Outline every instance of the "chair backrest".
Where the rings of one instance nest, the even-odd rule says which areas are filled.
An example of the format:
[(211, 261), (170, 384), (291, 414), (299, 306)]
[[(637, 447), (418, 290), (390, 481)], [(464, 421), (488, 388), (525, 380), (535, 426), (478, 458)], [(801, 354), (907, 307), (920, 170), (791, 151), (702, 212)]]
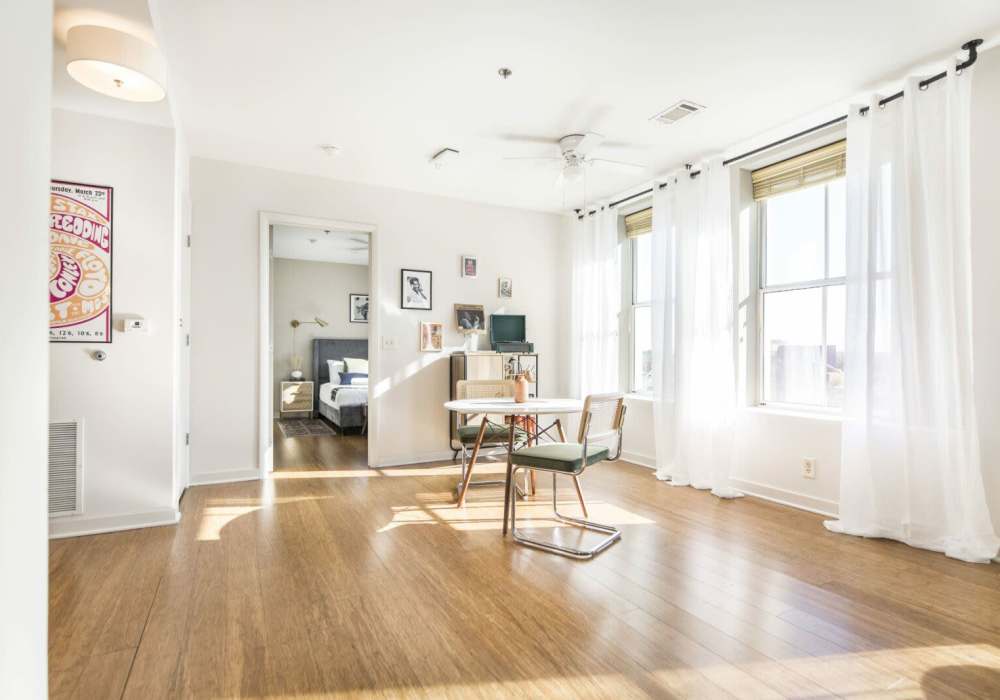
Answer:
[(626, 413), (623, 394), (619, 393), (592, 394), (585, 398), (577, 441), (582, 444), (614, 437), (617, 441), (617, 452), (612, 459), (616, 459), (620, 456), (622, 449), (622, 429)]
[[(456, 382), (456, 399), (513, 398), (515, 391), (514, 380), (484, 379), (477, 380), (460, 380)], [(474, 420), (472, 416), (468, 416), (468, 423), (477, 423), (482, 419), (478, 417)]]

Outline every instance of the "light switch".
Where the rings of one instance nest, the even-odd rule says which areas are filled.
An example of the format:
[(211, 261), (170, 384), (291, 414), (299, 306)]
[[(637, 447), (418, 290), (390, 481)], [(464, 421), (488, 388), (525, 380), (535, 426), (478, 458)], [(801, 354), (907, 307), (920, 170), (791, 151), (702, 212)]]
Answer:
[(145, 318), (128, 318), (124, 320), (124, 333), (133, 333), (148, 334), (148, 324)]
[(382, 348), (385, 350), (395, 350), (397, 346), (396, 339), (395, 337), (383, 336), (382, 341)]

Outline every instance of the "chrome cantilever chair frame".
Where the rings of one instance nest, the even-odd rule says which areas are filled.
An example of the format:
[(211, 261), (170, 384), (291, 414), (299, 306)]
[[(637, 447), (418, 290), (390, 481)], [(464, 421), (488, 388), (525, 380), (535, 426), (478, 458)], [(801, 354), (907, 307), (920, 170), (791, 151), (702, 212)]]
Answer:
[[(580, 470), (573, 472), (549, 469), (536, 465), (515, 465), (511, 474), (511, 531), (513, 539), (520, 544), (577, 559), (590, 559), (621, 538), (620, 530), (612, 526), (581, 518), (572, 517), (561, 513), (558, 508), (557, 491), (557, 475), (562, 474), (578, 477), (587, 467), (588, 444), (590, 439), (589, 431), (593, 413), (589, 409), (595, 400), (599, 402), (614, 400), (618, 402), (612, 430), (594, 437), (600, 439), (612, 435), (616, 436), (617, 445), (615, 455), (603, 461), (617, 461), (622, 455), (622, 433), (626, 409), (621, 395), (615, 394), (587, 396), (582, 416), (579, 435), (582, 449)], [(552, 504), (554, 517), (558, 521), (608, 535), (592, 548), (584, 549), (562, 545), (551, 541), (535, 539), (520, 533), (516, 524), (516, 500), (514, 490), (517, 479), (517, 471), (525, 469), (548, 471), (552, 474)]]

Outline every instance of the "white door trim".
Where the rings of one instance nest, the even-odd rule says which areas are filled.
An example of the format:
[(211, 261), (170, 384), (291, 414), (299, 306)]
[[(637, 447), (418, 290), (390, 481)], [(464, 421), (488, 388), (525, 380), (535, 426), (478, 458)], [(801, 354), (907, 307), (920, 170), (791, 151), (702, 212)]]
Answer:
[(379, 426), (379, 414), (376, 388), (381, 380), (380, 344), (376, 341), (380, 338), (380, 329), (379, 264), (377, 228), (373, 224), (318, 218), (261, 210), (259, 214), (259, 321), (258, 344), (258, 467), (262, 479), (273, 470), (272, 422), (273, 418), (273, 330), (271, 326), (271, 284), (270, 275), (271, 241), (270, 228), (277, 224), (322, 229), (344, 229), (369, 233), (369, 366), (368, 446), (368, 465), (375, 463), (374, 445), (378, 444)]

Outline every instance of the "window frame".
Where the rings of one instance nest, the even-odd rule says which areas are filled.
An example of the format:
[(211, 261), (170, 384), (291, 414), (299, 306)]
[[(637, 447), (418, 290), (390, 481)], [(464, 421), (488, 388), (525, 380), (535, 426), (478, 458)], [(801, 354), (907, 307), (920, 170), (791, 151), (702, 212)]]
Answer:
[[(835, 180), (813, 185), (824, 189), (824, 257), (823, 264), (824, 278), (820, 279), (771, 285), (766, 284), (767, 238), (767, 199), (755, 201), (755, 230), (751, 240), (752, 272), (750, 282), (751, 294), (754, 298), (753, 316), (755, 321), (753, 342), (747, 344), (753, 354), (748, 366), (752, 367), (753, 405), (762, 408), (772, 408), (784, 411), (836, 415), (844, 413), (842, 407), (790, 402), (767, 401), (765, 393), (765, 373), (766, 351), (764, 347), (765, 299), (767, 294), (782, 292), (841, 286), (846, 288), (846, 275), (830, 278), (830, 186)], [(822, 329), (822, 347), (826, 348), (828, 327), (828, 296), (824, 293), (822, 297), (821, 325)], [(739, 301), (737, 314), (744, 305), (748, 305), (749, 299)]]
[[(643, 302), (636, 302), (636, 287), (637, 283), (636, 266), (638, 259), (635, 253), (638, 237), (631, 238), (625, 235), (624, 217), (652, 206), (652, 199), (644, 199), (619, 212), (619, 225), (623, 243), (621, 286), (622, 299), (620, 328), (622, 341), (620, 345), (620, 384), (626, 394), (647, 398), (653, 396), (655, 391), (642, 389), (635, 385), (635, 322), (636, 308), (653, 307), (652, 298)], [(651, 232), (642, 236), (652, 236)]]

